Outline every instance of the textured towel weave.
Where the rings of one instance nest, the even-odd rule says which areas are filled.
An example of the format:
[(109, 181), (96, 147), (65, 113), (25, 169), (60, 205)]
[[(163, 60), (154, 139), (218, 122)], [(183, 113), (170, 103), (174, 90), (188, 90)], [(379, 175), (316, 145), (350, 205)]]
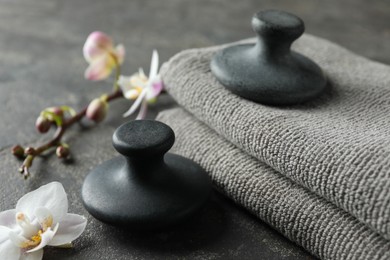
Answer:
[(290, 239), (301, 245), (311, 253), (323, 259), (390, 259), (390, 242), (370, 229), (348, 213), (329, 202), (292, 181), (258, 160), (242, 151), (218, 135), (212, 130), (183, 110), (179, 108), (160, 113), (157, 119), (170, 125), (176, 133), (176, 141), (172, 151), (179, 154), (192, 159), (204, 167), (211, 176), (215, 184), (236, 202), (242, 205)]
[(167, 91), (175, 98), (177, 102), (196, 117), (234, 144), (304, 187), (314, 192), (347, 211), (384, 237), (390, 240), (390, 67), (371, 61), (356, 55), (328, 41), (304, 34), (294, 45), (295, 50), (313, 59), (322, 67), (331, 84), (330, 90), (320, 98), (308, 104), (284, 108), (265, 106), (243, 99), (231, 93), (218, 83), (210, 71), (209, 62), (215, 51), (225, 46), (189, 50), (179, 53), (163, 66), (162, 75)]

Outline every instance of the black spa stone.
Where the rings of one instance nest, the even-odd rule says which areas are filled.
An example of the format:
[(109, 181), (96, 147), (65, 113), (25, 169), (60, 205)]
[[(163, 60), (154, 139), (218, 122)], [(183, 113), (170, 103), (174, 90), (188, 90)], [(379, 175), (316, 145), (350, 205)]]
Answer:
[(285, 12), (273, 10), (259, 12), (252, 17), (252, 28), (257, 34), (258, 38), (256, 44), (245, 44), (228, 47), (216, 53), (211, 62), (211, 70), (219, 82), (232, 92), (242, 97), (262, 104), (280, 106), (298, 104), (315, 98), (322, 93), (326, 85), (326, 80), (324, 75), (319, 66), (306, 57), (296, 52), (290, 50), (291, 43), (304, 33), (304, 24), (302, 20), (295, 15)]
[(82, 197), (84, 205), (91, 215), (100, 220), (109, 224), (137, 229), (161, 229), (179, 223), (192, 215), (207, 201), (211, 188), (211, 182), (205, 171), (194, 162), (178, 155), (166, 153), (173, 146), (175, 138), (173, 130), (167, 125), (158, 121), (146, 120), (138, 120), (123, 124), (116, 130), (113, 136), (113, 144), (116, 150), (123, 155), (104, 162), (89, 173), (84, 182), (82, 189)]

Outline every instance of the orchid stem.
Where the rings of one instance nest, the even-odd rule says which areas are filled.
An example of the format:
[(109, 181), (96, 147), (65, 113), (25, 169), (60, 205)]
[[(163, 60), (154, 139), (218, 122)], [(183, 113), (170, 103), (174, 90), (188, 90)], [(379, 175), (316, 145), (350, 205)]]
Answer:
[(118, 82), (120, 75), (121, 71), (121, 67), (118, 63), (117, 61), (116, 63), (116, 70), (115, 79), (113, 87), (113, 91), (115, 92), (120, 90), (120, 88)]
[[(26, 180), (30, 174), (29, 169), (32, 165), (34, 159), (41, 154), (51, 148), (59, 145), (63, 136), (67, 129), (75, 123), (80, 121), (86, 115), (87, 107), (86, 107), (80, 111), (73, 116), (63, 122), (62, 126), (58, 126), (53, 138), (46, 143), (34, 149), (34, 152), (26, 157), (22, 165), (19, 169), (20, 173), (22, 173)], [(123, 97), (123, 92), (118, 88), (107, 96), (107, 102)]]

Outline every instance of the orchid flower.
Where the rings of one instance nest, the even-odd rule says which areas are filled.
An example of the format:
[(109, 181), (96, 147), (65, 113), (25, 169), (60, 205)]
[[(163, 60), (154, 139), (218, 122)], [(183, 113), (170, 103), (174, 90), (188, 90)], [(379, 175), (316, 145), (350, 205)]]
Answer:
[(96, 81), (106, 79), (110, 75), (112, 70), (122, 64), (124, 59), (125, 54), (125, 50), (124, 46), (120, 44), (114, 47), (112, 39), (107, 35), (103, 32), (95, 31), (89, 35), (84, 45), (83, 50), (84, 57), (89, 64), (89, 66), (86, 70), (84, 75), (86, 79)]
[(68, 207), (68, 203), (67, 196), (62, 185), (58, 182), (52, 182), (24, 195), (17, 203), (15, 209), (7, 210), (0, 213), (0, 259), (13, 260), (41, 260), (43, 256), (43, 249), (46, 245), (53, 246), (70, 246), (72, 241), (81, 235), (85, 228), (87, 221), (83, 216), (67, 213)]
[(155, 102), (157, 96), (159, 95), (163, 88), (163, 84), (160, 76), (158, 73), (159, 59), (158, 52), (154, 49), (152, 56), (150, 68), (149, 77), (146, 76), (142, 68), (140, 68), (138, 73), (136, 73), (129, 77), (124, 76), (120, 76), (118, 80), (118, 84), (123, 92), (124, 97), (131, 100), (135, 100), (133, 104), (127, 112), (122, 116), (126, 117), (132, 114), (140, 107), (139, 113), (136, 119), (143, 119), (146, 115), (148, 103), (152, 103)]

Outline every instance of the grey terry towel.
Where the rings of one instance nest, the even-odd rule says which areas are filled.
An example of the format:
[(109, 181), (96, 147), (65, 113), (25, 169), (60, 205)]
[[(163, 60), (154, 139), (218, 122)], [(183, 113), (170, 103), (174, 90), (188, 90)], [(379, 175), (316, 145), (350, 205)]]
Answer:
[(253, 157), (242, 151), (186, 112), (182, 108), (178, 108), (160, 113), (157, 119), (170, 125), (176, 133), (176, 141), (172, 151), (194, 160), (204, 167), (211, 176), (215, 184), (236, 202), (242, 205), (290, 239), (301, 245), (311, 253), (323, 259), (390, 259), (390, 242), (370, 229), (348, 213), (329, 202), (292, 181)]
[(316, 61), (323, 69), (331, 84), (330, 89), (320, 98), (308, 104), (283, 108), (264, 106), (241, 98), (231, 93), (218, 83), (210, 71), (209, 63), (212, 56), (221, 46), (183, 51), (172, 58), (163, 67), (161, 72), (167, 90), (181, 106), (218, 133), (240, 148), (307, 189), (316, 193), (351, 214), (387, 239), (390, 239), (390, 67), (358, 56), (328, 41), (304, 34), (295, 44), (293, 48)]

